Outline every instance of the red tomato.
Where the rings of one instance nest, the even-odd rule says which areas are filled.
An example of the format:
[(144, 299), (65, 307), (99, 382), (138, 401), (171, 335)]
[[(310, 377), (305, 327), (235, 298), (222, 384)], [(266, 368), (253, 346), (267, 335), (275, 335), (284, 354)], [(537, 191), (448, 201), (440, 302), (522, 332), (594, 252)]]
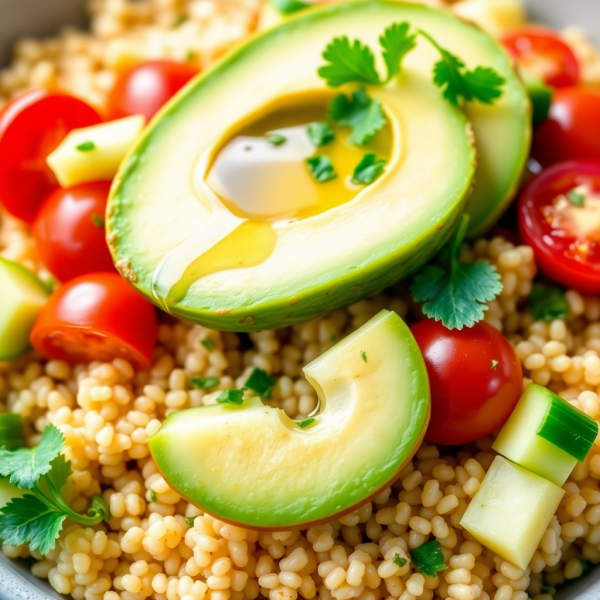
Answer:
[(82, 363), (94, 360), (109, 361), (117, 357), (127, 359), (137, 368), (145, 370), (151, 366), (152, 355), (157, 337), (158, 328), (155, 308), (116, 273), (96, 273), (82, 276), (67, 283), (52, 294), (38, 316), (31, 334), (31, 344), (39, 353), (47, 358)]
[(502, 42), (509, 52), (522, 66), (541, 78), (549, 85), (558, 88), (567, 87), (577, 85), (579, 81), (580, 71), (578, 60), (570, 48), (554, 31), (542, 27), (526, 26), (512, 31), (502, 38)]
[(34, 223), (33, 232), (41, 260), (48, 270), (62, 282), (87, 273), (102, 271), (114, 271), (113, 262), (105, 238), (104, 220), (107, 200), (111, 182), (99, 181), (77, 185), (67, 189), (57, 188), (43, 204)]
[(431, 393), (431, 420), (425, 438), (432, 443), (450, 445), (464, 444), (485, 437), (504, 424), (517, 404), (522, 391), (522, 369), (513, 349), (505, 337), (489, 324), (480, 321), (471, 329), (450, 330), (434, 320), (424, 320), (410, 328), (423, 354), (429, 377)]
[(197, 69), (193, 65), (167, 60), (156, 60), (142, 63), (122, 72), (118, 77), (117, 81), (108, 98), (108, 109), (111, 120), (142, 113), (148, 120), (178, 91), (193, 77), (198, 73)]
[(548, 120), (540, 124), (534, 131), (532, 150), (532, 155), (542, 166), (546, 166), (571, 159), (600, 160), (600, 90), (589, 88), (582, 88), (578, 87), (558, 90), (554, 96)]
[[(537, 262), (550, 278), (564, 285), (586, 293), (600, 294), (600, 161), (568, 161), (553, 166), (543, 171), (529, 182), (522, 191), (519, 202), (519, 227), (523, 240), (533, 248)], [(585, 186), (577, 190), (587, 196), (583, 207), (570, 201), (567, 194), (579, 186)]]
[(0, 113), (0, 202), (8, 212), (14, 216), (27, 222), (32, 223), (44, 199), (58, 184), (52, 172), (46, 164), (46, 158), (59, 144), (70, 130), (99, 124), (102, 120), (98, 113), (84, 102), (69, 95), (43, 90), (34, 90), (20, 95), (7, 104)]

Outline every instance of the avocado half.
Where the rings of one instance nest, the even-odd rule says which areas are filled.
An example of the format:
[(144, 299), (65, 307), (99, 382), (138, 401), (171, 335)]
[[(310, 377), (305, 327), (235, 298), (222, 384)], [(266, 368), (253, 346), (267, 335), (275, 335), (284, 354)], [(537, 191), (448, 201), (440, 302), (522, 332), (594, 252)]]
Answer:
[(422, 355), (409, 329), (395, 312), (382, 311), (359, 329), (305, 367), (304, 373), (319, 395), (320, 409), (311, 422), (294, 422), (281, 410), (266, 405), (258, 398), (247, 399), (241, 405), (219, 404), (179, 411), (169, 416), (159, 431), (149, 439), (149, 446), (156, 464), (169, 485), (189, 501), (212, 515), (234, 524), (261, 529), (304, 528), (352, 511), (385, 488), (409, 462), (422, 441), (430, 416), (429, 382)]
[(465, 113), (446, 102), (432, 80), (432, 67), (438, 56), (423, 42), (408, 56), (401, 76), (386, 88), (369, 88), (369, 94), (382, 101), (395, 136), (393, 156), (383, 176), (348, 203), (307, 219), (275, 222), (276, 244), (269, 258), (254, 266), (224, 269), (198, 278), (179, 302), (166, 306), (152, 291), (153, 276), (162, 260), (199, 230), (212, 214), (207, 201), (199, 196), (193, 180), (199, 160), (239, 123), (286, 95), (327, 90), (317, 73), (323, 49), (334, 36), (347, 35), (377, 47), (379, 36), (390, 23), (408, 21), (432, 34), (440, 43), (460, 56), (471, 67), (482, 65), (494, 67), (507, 80), (501, 100), (493, 106), (474, 106), (467, 109), (476, 131), (481, 133), (478, 161), (481, 177), (474, 197), (481, 201), (471, 212), (476, 228), (494, 216), (516, 187), (528, 148), (527, 98), (504, 53), (488, 35), (444, 11), (386, 0), (368, 0), (311, 9), (250, 41), (186, 87), (159, 114), (121, 168), (113, 187), (107, 211), (107, 237), (117, 268), (144, 296), (177, 316), (217, 329), (239, 331), (275, 328), (312, 318), (364, 298), (415, 272), (444, 245), (462, 211), (473, 183), (475, 156), (473, 132)]

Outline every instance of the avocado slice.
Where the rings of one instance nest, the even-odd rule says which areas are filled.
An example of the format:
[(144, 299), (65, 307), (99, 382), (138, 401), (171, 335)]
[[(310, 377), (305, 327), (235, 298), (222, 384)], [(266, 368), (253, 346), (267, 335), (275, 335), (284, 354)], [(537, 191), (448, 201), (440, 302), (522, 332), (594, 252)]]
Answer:
[(258, 398), (244, 400), (241, 405), (219, 404), (180, 411), (169, 416), (159, 431), (149, 439), (150, 450), (159, 469), (171, 487), (195, 505), (225, 521), (259, 529), (300, 528), (350, 512), (389, 484), (416, 452), (427, 426), (430, 408), (428, 379), (422, 356), (409, 329), (395, 312), (382, 311), (362, 327), (305, 367), (304, 374), (320, 395), (320, 411), (313, 422), (294, 422), (283, 411), (267, 406)]
[(0, 360), (12, 360), (25, 352), (30, 348), (29, 336), (38, 313), (45, 303), (49, 295), (49, 291), (37, 277), (24, 267), (0, 256)]

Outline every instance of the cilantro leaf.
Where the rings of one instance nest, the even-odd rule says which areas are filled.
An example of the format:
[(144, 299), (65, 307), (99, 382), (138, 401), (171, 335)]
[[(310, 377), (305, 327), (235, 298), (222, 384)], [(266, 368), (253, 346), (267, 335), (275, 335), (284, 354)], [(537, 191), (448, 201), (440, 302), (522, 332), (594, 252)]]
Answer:
[(397, 566), (402, 567), (406, 565), (408, 561), (397, 553), (396, 552), (392, 560)]
[(230, 389), (222, 392), (216, 399), (217, 403), (222, 404), (230, 404), (241, 405), (243, 402), (243, 397), (244, 391), (240, 389)]
[(213, 377), (208, 378), (194, 378), (190, 379), (190, 387), (198, 389), (204, 389), (218, 386), (220, 382), (219, 378)]
[(314, 156), (306, 160), (309, 171), (316, 181), (323, 183), (330, 181), (336, 178), (337, 174), (329, 157), (325, 156)]
[(211, 352), (217, 348), (217, 345), (214, 340), (208, 336), (206, 336), (200, 342), (203, 347), (209, 352)]
[(384, 33), (379, 39), (380, 44), (383, 49), (382, 55), (387, 68), (387, 82), (395, 76), (401, 71), (401, 62), (406, 55), (413, 50), (416, 45), (416, 34), (410, 34), (410, 23), (404, 22), (399, 24), (395, 23), (386, 29)]
[(368, 185), (377, 179), (382, 172), (386, 164), (386, 161), (382, 159), (378, 159), (374, 153), (369, 153), (364, 155), (363, 159), (359, 163), (354, 170), (352, 178), (352, 183), (359, 185)]
[(60, 453), (64, 445), (64, 439), (60, 430), (53, 425), (48, 425), (45, 429), (39, 445), (33, 448), (22, 448), (12, 451), (0, 448), (0, 475), (9, 477), (12, 484), (22, 489), (32, 489), (39, 478), (49, 472), (52, 467), (52, 462)]
[(483, 319), (485, 311), (488, 307), (484, 303), (494, 299), (503, 289), (500, 276), (493, 265), (483, 262), (464, 264), (458, 262), (458, 254), (468, 226), (468, 217), (464, 216), (458, 231), (449, 243), (437, 257), (441, 265), (431, 263), (413, 278), (413, 284), (410, 288), (415, 302), (424, 302), (423, 311), (427, 316), (443, 323), (446, 328), (460, 330), (464, 327), (471, 327), (477, 322)]
[(316, 421), (316, 419), (311, 417), (297, 422), (298, 427), (302, 429), (303, 429), (309, 426)]
[(551, 286), (540, 284), (535, 284), (529, 296), (528, 300), (529, 308), (532, 314), (537, 321), (551, 321), (557, 319), (561, 319), (569, 316), (570, 312), (569, 306), (563, 289), (557, 286)]
[(350, 98), (342, 94), (332, 99), (328, 108), (329, 116), (340, 125), (352, 127), (351, 142), (357, 145), (364, 145), (370, 142), (378, 131), (385, 126), (386, 120), (381, 103), (377, 100), (370, 98), (362, 87), (355, 91)]
[(88, 152), (93, 151), (96, 147), (95, 143), (92, 141), (86, 141), (81, 143), (76, 146), (76, 150), (80, 152)]
[(95, 226), (101, 229), (105, 228), (105, 220), (99, 215), (95, 213), (91, 214), (91, 219)]
[(272, 134), (267, 136), (267, 139), (266, 137), (268, 143), (274, 146), (279, 146), (286, 142), (287, 138), (284, 136), (280, 134)]
[(361, 83), (375, 85), (381, 85), (381, 81), (375, 67), (375, 58), (373, 52), (369, 47), (358, 40), (351, 42), (347, 36), (335, 38), (330, 42), (323, 53), (323, 57), (327, 64), (319, 68), (318, 73), (321, 78), (325, 79), (328, 86), (337, 87), (347, 83)]
[(6, 544), (14, 546), (29, 543), (30, 550), (36, 550), (43, 554), (45, 554), (54, 548), (56, 539), (61, 531), (63, 523), (67, 516), (58, 512), (36, 497), (26, 493), (23, 497), (15, 498), (2, 508), (0, 514), (0, 538)]
[(191, 529), (194, 527), (196, 517), (191, 516), (193, 517), (184, 517), (186, 524), (190, 530)]
[(276, 380), (268, 375), (264, 370), (255, 367), (245, 383), (245, 387), (255, 392), (260, 396), (266, 399), (270, 399), (273, 388), (276, 382)]
[(360, 353), (361, 359), (362, 359), (364, 363), (366, 363), (368, 362), (367, 353), (363, 350), (361, 350)]
[(305, 2), (301, 0), (271, 0), (272, 5), (282, 14), (287, 15), (302, 10), (311, 6), (310, 2)]
[(417, 547), (410, 551), (410, 555), (415, 568), (422, 573), (430, 577), (435, 577), (438, 572), (448, 569), (444, 562), (444, 558), (439, 541), (434, 540)]
[(478, 66), (475, 70), (466, 72), (463, 77), (466, 93), (465, 98), (469, 101), (476, 100), (484, 104), (491, 104), (502, 95), (501, 86), (505, 83), (505, 79), (499, 75), (496, 71), (488, 67)]
[(440, 49), (442, 59), (434, 64), (434, 83), (443, 90), (443, 96), (452, 104), (456, 106), (460, 105), (460, 99), (465, 96), (465, 88), (460, 71), (465, 65), (460, 59), (446, 50)]
[(308, 135), (313, 144), (318, 147), (325, 145), (333, 141), (335, 137), (332, 127), (326, 122), (313, 122), (308, 125), (307, 130)]

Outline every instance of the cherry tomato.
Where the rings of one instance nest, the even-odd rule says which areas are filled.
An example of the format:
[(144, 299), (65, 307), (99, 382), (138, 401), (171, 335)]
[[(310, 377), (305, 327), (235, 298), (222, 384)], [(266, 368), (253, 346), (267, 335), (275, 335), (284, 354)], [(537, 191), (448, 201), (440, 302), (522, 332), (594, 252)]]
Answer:
[(579, 84), (580, 70), (578, 60), (570, 48), (554, 31), (542, 27), (526, 26), (512, 31), (502, 38), (502, 42), (512, 56), (525, 68), (545, 81), (548, 85), (558, 88), (573, 86)]
[(144, 370), (149, 369), (158, 330), (156, 311), (140, 294), (116, 273), (95, 273), (84, 275), (70, 281), (52, 294), (38, 316), (31, 334), (31, 344), (39, 353), (47, 358), (82, 363), (94, 360), (109, 361), (117, 357), (127, 359), (134, 367)]
[(52, 172), (46, 164), (46, 158), (72, 129), (99, 124), (102, 120), (98, 113), (84, 102), (69, 95), (43, 90), (36, 90), (27, 92), (11, 100), (0, 112), (0, 202), (8, 212), (14, 216), (27, 222), (32, 223), (44, 199), (58, 184)]
[(544, 167), (555, 163), (573, 159), (594, 160), (600, 160), (600, 90), (589, 88), (582, 88), (578, 87), (559, 90), (555, 94), (550, 111), (549, 118), (535, 129), (532, 148), (532, 156)]
[(42, 206), (34, 223), (33, 232), (40, 257), (42, 262), (50, 272), (62, 282), (87, 273), (102, 271), (114, 271), (113, 262), (105, 238), (104, 220), (107, 200), (111, 182), (97, 181), (78, 185), (67, 189), (59, 188), (52, 192)]
[(118, 77), (115, 85), (108, 97), (108, 109), (111, 120), (138, 114), (143, 114), (148, 120), (178, 91), (198, 72), (194, 65), (167, 60), (157, 60), (142, 63), (122, 72)]
[(567, 161), (548, 168), (532, 179), (522, 191), (519, 202), (519, 227), (523, 240), (533, 248), (538, 265), (551, 279), (585, 293), (600, 294), (600, 161)]
[(410, 328), (423, 354), (429, 377), (431, 393), (431, 420), (425, 438), (432, 443), (450, 445), (464, 444), (485, 437), (504, 424), (517, 404), (522, 391), (522, 369), (513, 349), (505, 337), (489, 324), (480, 321), (471, 329), (450, 330), (434, 320), (424, 320)]

